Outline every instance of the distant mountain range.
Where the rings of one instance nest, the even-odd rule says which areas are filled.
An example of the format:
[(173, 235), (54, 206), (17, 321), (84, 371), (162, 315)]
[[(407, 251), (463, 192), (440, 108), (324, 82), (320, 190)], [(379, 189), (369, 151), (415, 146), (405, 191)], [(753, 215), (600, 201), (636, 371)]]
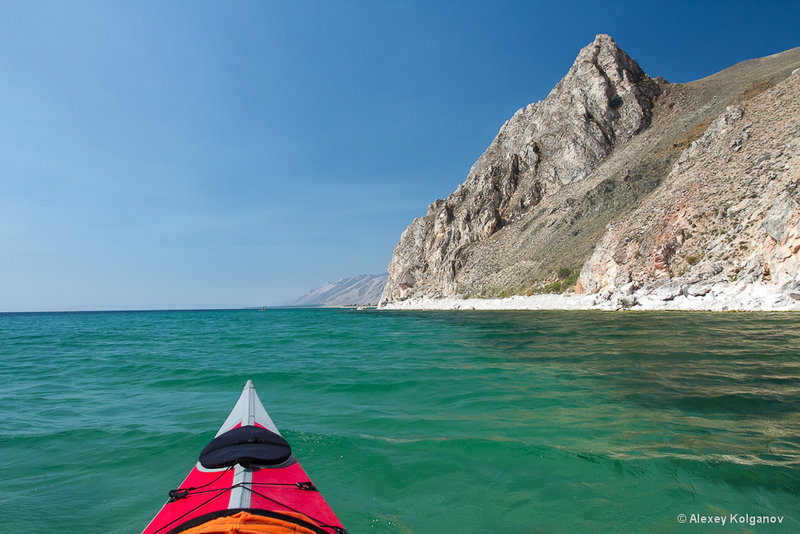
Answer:
[(376, 305), (379, 301), (388, 278), (388, 274), (364, 274), (325, 284), (312, 290), (288, 304), (291, 306), (329, 307), (355, 305)]

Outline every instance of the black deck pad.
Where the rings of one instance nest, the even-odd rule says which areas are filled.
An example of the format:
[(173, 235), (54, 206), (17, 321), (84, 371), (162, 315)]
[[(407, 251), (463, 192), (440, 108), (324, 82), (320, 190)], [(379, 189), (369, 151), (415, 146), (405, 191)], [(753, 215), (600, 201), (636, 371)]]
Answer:
[(202, 466), (209, 469), (230, 467), (238, 463), (246, 466), (254, 464), (268, 466), (281, 464), (290, 458), (292, 453), (289, 445), (281, 436), (262, 427), (247, 425), (228, 431), (212, 440), (201, 452), (199, 459)]

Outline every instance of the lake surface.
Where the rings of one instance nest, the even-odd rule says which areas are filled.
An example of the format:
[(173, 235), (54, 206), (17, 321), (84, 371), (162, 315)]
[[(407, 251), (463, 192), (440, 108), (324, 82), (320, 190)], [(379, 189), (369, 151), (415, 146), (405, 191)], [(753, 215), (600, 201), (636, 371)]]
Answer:
[[(0, 512), (3, 532), (102, 533), (112, 524), (117, 532), (140, 533), (188, 471), (230, 411), (247, 379), (252, 379), (266, 407), (305, 468), (350, 533), (645, 532), (800, 532), (800, 314), (757, 313), (469, 312), (397, 312), (334, 310), (232, 311), (41, 314), (0, 314)], [(679, 514), (781, 516), (781, 524), (708, 526), (678, 523)]]

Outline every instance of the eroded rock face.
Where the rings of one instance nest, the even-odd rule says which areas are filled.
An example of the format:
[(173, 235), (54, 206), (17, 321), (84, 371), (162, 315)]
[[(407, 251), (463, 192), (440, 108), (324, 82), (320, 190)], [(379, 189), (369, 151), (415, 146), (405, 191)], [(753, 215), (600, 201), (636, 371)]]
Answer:
[(645, 198), (639, 207), (609, 226), (581, 271), (580, 284), (586, 292), (622, 293), (626, 283), (631, 280), (639, 286), (639, 296), (670, 299), (668, 288), (682, 287), (684, 295), (695, 296), (707, 293), (714, 284), (740, 286), (743, 292), (749, 284), (766, 283), (778, 287), (787, 303), (800, 288), (800, 129), (800, 72), (796, 72), (782, 82), (740, 105), (730, 106), (712, 122), (703, 135), (683, 152), (662, 185)]
[(800, 48), (742, 63), (696, 82), (674, 85), (650, 78), (607, 36), (601, 35), (581, 52), (570, 70), (545, 100), (522, 108), (509, 119), (454, 194), (430, 205), (425, 216), (415, 220), (403, 234), (389, 266), (389, 277), (381, 303), (416, 297), (503, 297), (563, 287), (579, 268), (581, 276), (571, 290), (589, 294), (598, 308), (645, 307), (660, 309), (670, 302), (688, 310), (697, 298), (724, 310), (726, 298), (742, 309), (786, 309), (800, 299)]
[(425, 216), (414, 220), (403, 233), (389, 266), (389, 279), (381, 299), (383, 303), (418, 296), (447, 296), (456, 294), (460, 274), (469, 255), (474, 263), (481, 256), (481, 246), (504, 228), (519, 222), (539, 204), (546, 195), (554, 195), (564, 187), (584, 179), (620, 144), (626, 142), (649, 126), (653, 107), (667, 82), (652, 80), (608, 35), (598, 35), (592, 43), (581, 50), (574, 64), (545, 100), (520, 109), (503, 126), (487, 150), (473, 166), (465, 182), (451, 195), (430, 205)]

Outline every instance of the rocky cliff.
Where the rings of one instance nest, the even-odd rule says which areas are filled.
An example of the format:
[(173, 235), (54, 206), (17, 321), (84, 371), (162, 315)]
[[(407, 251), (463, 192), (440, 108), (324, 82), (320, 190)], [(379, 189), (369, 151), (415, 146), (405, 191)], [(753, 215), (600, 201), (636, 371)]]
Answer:
[[(741, 217), (746, 213), (752, 229), (768, 220), (781, 255), (792, 249), (791, 225), (794, 218), (792, 149), (776, 149), (796, 145), (798, 120), (790, 117), (777, 123), (759, 106), (790, 107), (791, 93), (797, 94), (797, 77), (789, 74), (800, 65), (800, 49), (740, 64), (696, 83), (676, 84), (649, 77), (609, 36), (601, 35), (581, 51), (571, 69), (543, 101), (528, 105), (509, 119), (454, 194), (430, 204), (426, 216), (414, 220), (402, 235), (389, 266), (389, 278), (381, 299), (383, 304), (413, 297), (488, 297), (570, 289), (607, 294), (624, 290), (627, 296), (653, 282), (685, 276), (698, 277), (703, 269), (731, 274), (728, 265), (769, 264), (765, 249), (756, 260), (745, 254), (710, 253), (711, 228), (703, 234), (710, 208), (735, 206), (741, 220), (729, 231), (743, 230)], [(731, 198), (721, 196), (708, 187), (695, 187), (690, 169), (705, 170), (719, 157), (726, 161), (718, 176), (734, 173), (749, 185)], [(707, 217), (694, 216), (691, 223), (669, 226), (666, 222), (680, 205), (693, 214), (693, 206)], [(758, 183), (752, 168), (769, 160), (770, 185)], [(797, 270), (784, 261), (774, 280), (786, 284)], [(741, 118), (756, 113), (766, 117), (760, 122)], [(750, 240), (739, 251), (756, 249)], [(743, 208), (758, 203), (762, 210)], [(769, 141), (755, 140), (763, 134)]]
[(599, 294), (598, 300), (617, 299), (623, 307), (633, 306), (643, 299), (668, 301), (680, 295), (704, 296), (732, 285), (744, 291), (755, 282), (766, 282), (778, 288), (773, 304), (788, 305), (800, 300), (800, 135), (800, 74), (799, 70), (776, 86), (739, 105), (729, 106), (680, 157), (661, 186), (643, 199), (639, 207), (610, 225), (581, 271), (579, 289)]

